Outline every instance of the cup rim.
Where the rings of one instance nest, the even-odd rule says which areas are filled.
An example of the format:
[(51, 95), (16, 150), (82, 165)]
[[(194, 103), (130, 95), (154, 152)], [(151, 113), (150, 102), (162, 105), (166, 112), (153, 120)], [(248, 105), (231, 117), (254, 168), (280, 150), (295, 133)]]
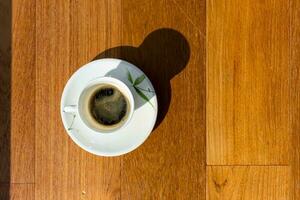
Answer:
[[(130, 122), (135, 108), (134, 108), (135, 103), (134, 98), (132, 92), (126, 84), (122, 81), (116, 78), (111, 77), (107, 77), (103, 76), (104, 77), (98, 77), (91, 80), (90, 80), (80, 93), (78, 100), (78, 104), (77, 108), (78, 110), (78, 114), (81, 120), (88, 128), (93, 130), (99, 134), (109, 134), (121, 129), (125, 128), (129, 123)], [(130, 109), (127, 118), (124, 123), (120, 126), (115, 128), (116, 129), (108, 130), (99, 130), (92, 127), (83, 119), (80, 109), (80, 100), (85, 90), (99, 83), (111, 84), (118, 88), (122, 87), (122, 90), (125, 90), (126, 94), (126, 96), (130, 104)]]

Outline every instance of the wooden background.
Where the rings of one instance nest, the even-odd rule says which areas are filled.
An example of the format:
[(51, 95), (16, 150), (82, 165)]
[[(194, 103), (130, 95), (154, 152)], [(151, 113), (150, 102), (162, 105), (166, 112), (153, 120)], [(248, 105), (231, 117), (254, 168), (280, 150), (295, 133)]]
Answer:
[[(0, 106), (2, 114), (0, 120), (0, 199), (72, 200), (127, 199), (131, 200), (150, 199), (196, 199), (223, 200), (300, 199), (300, 24), (300, 2), (296, 0), (263, 0), (259, 1), (219, 0), (81, 0), (68, 1), (54, 0), (16, 0), (12, 3), (8, 0), (0, 0), (0, 65)], [(112, 158), (97, 157), (82, 150), (72, 142), (65, 132), (60, 119), (59, 104), (62, 91), (67, 80), (79, 67), (94, 58), (117, 57), (130, 61), (143, 69), (153, 82), (158, 95), (160, 113), (156, 128), (148, 139), (140, 148), (126, 155)]]

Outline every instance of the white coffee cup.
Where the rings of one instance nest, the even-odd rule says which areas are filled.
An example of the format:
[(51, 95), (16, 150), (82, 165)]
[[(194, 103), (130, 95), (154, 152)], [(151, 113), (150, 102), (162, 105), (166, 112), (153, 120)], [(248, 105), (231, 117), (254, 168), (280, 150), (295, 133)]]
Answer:
[[(78, 101), (77, 105), (68, 105), (64, 107), (63, 111), (67, 113), (71, 113), (79, 116), (82, 121), (91, 129), (99, 133), (111, 133), (115, 131), (125, 127), (129, 122), (133, 114), (134, 110), (134, 100), (133, 95), (131, 91), (126, 84), (119, 80), (115, 78), (109, 77), (99, 77), (89, 82), (81, 92)], [(92, 97), (94, 93), (98, 90), (101, 85), (110, 85), (115, 88), (119, 90), (125, 98), (127, 102), (127, 106), (126, 113), (122, 120), (115, 125), (109, 126), (101, 124), (94, 119), (88, 107), (89, 101)]]

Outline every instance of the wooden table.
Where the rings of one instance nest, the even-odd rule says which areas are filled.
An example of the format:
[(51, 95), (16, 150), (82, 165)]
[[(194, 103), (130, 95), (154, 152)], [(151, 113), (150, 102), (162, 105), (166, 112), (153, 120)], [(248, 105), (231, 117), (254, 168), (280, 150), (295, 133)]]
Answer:
[[(250, 1), (226, 0), (96, 0), (79, 1), (15, 0), (11, 6), (9, 0), (1, 0), (1, 10), (8, 10), (6, 15), (0, 14), (1, 22), (7, 29), (0, 29), (1, 47), (0, 89), (1, 93), (0, 164), (0, 199), (6, 199), (10, 195), (11, 199), (47, 200), (114, 199), (142, 200), (147, 199), (208, 199), (212, 200), (241, 199), (257, 200), (266, 199), (300, 199), (300, 41), (300, 2), (296, 0), (283, 1), (277, 0)], [(159, 114), (156, 127), (145, 143), (136, 150), (124, 156), (109, 158), (95, 156), (84, 151), (72, 142), (64, 130), (60, 117), (60, 97), (66, 81), (82, 65), (94, 59), (112, 57), (125, 59), (139, 66), (150, 77), (158, 94)], [(8, 16), (10, 7), (12, 7), (12, 21)], [(10, 54), (10, 41), (12, 50)]]

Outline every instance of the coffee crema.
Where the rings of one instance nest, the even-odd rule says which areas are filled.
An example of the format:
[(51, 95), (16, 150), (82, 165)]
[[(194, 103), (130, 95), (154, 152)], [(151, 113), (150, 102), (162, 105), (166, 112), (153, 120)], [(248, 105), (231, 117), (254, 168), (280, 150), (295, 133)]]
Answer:
[(110, 85), (103, 85), (103, 86), (97, 89), (92, 95), (89, 102), (89, 110), (93, 118), (100, 124), (108, 127), (117, 125), (118, 124), (126, 118), (126, 115), (129, 108), (128, 107), (128, 102), (125, 96), (116, 88)]

